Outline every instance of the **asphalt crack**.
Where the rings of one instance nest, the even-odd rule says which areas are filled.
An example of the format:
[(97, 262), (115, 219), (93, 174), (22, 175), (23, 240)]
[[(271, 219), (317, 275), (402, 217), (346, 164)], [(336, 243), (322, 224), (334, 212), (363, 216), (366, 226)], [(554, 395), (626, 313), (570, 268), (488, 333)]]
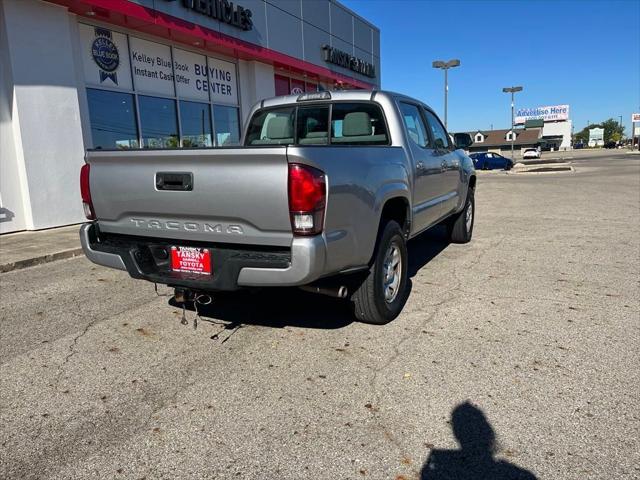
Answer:
[[(90, 329), (97, 325), (97, 324), (118, 316), (130, 310), (131, 306), (129, 305), (111, 314), (95, 317), (86, 325), (82, 331), (73, 338), (68, 348), (68, 353), (60, 364), (58, 365), (55, 379), (52, 386), (55, 390), (59, 385), (60, 381), (66, 367), (77, 352), (76, 347), (81, 338), (82, 338), (88, 333)], [(157, 300), (155, 296), (153, 299), (138, 305), (137, 308), (142, 308), (152, 303)], [(80, 305), (76, 303), (75, 306), (77, 310), (76, 311), (80, 310)], [(80, 315), (81, 318), (88, 319), (86, 315)]]
[[(431, 313), (413, 329), (400, 337), (399, 341), (393, 346), (393, 353), (385, 361), (383, 365), (374, 370), (369, 386), (374, 398), (374, 402), (370, 410), (376, 427), (383, 435), (396, 449), (400, 459), (406, 459), (410, 457), (407, 453), (408, 448), (394, 435), (393, 430), (385, 420), (382, 411), (378, 408), (382, 401), (382, 394), (377, 386), (380, 375), (402, 354), (400, 347), (411, 339), (418, 337), (418, 333), (426, 327), (442, 309), (444, 305), (456, 299), (463, 282), (458, 273), (459, 269), (469, 270), (476, 266), (483, 258), (477, 255), (472, 261), (452, 270), (452, 276), (455, 280), (454, 286), (448, 290), (451, 294), (439, 302), (429, 306), (431, 309)], [(503, 236), (495, 244), (493, 248), (497, 248), (507, 238)], [(411, 467), (412, 474), (417, 476), (420, 473), (413, 467)]]

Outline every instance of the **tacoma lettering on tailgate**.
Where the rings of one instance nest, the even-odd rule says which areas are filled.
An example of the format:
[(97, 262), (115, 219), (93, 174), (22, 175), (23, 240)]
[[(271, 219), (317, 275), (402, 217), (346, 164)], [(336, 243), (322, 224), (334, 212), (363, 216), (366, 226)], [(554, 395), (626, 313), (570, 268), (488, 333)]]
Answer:
[(222, 233), (242, 235), (244, 232), (242, 226), (233, 224), (226, 225), (220, 224), (199, 223), (195, 222), (164, 221), (152, 219), (131, 218), (130, 220), (135, 224), (135, 227), (145, 229), (168, 230), (195, 232)]

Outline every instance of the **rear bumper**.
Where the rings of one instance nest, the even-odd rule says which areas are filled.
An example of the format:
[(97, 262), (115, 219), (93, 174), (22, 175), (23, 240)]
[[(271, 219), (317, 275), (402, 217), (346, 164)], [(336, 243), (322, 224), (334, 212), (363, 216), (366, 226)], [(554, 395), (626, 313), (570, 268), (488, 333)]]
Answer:
[(321, 234), (313, 237), (299, 238), (294, 238), (291, 249), (291, 261), (288, 267), (280, 269), (245, 267), (240, 271), (237, 282), (240, 286), (295, 286), (308, 284), (321, 276), (324, 270), (326, 257), (326, 244)]
[(96, 229), (94, 223), (85, 223), (81, 225), (80, 232), (80, 237), (81, 245), (86, 256), (89, 260), (96, 264), (112, 268), (126, 271), (127, 269), (121, 256), (114, 252), (98, 250), (96, 247), (98, 243)]
[(206, 291), (225, 290), (234, 290), (240, 287), (275, 286), (296, 286), (308, 284), (321, 276), (324, 270), (326, 255), (326, 245), (323, 236), (294, 238), (290, 249), (276, 249), (269, 247), (247, 247), (198, 243), (193, 245), (211, 248), (213, 260), (213, 274), (209, 276), (172, 272), (168, 260), (159, 258), (157, 252), (173, 244), (183, 244), (184, 242), (152, 238), (136, 237), (121, 235), (101, 235), (95, 223), (86, 223), (81, 226), (80, 233), (81, 244), (88, 259), (97, 264), (126, 271), (133, 277), (167, 285), (183, 287)]

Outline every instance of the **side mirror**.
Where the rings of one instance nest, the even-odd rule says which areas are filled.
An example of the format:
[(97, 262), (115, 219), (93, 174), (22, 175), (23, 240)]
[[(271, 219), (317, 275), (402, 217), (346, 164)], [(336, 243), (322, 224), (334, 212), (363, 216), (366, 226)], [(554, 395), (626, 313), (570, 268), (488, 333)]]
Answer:
[(473, 141), (470, 134), (466, 133), (455, 133), (454, 136), (454, 142), (457, 149), (467, 149), (471, 144), (472, 146)]

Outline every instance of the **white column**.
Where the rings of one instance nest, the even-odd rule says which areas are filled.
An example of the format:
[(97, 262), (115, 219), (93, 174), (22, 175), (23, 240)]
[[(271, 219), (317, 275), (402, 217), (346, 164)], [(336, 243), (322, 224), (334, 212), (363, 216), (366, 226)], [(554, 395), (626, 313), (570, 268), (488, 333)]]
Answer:
[[(36, 0), (3, 0), (3, 28), (6, 39), (6, 64), (11, 76), (8, 94), (12, 114), (9, 120), (13, 134), (13, 149), (7, 148), (6, 168), (13, 178), (19, 177), (22, 204), (14, 206), (16, 212), (23, 211), (14, 228), (5, 229), (0, 221), (0, 231), (45, 228), (81, 222), (84, 218), (81, 207), (79, 187), (79, 170), (83, 162), (84, 148), (78, 96), (78, 83), (74, 45), (77, 41), (74, 16), (69, 14), (65, 8)], [(16, 201), (18, 197), (5, 184), (3, 179), (1, 195), (3, 203)], [(3, 139), (2, 164), (5, 170), (5, 152)], [(3, 132), (8, 129), (3, 118)]]

